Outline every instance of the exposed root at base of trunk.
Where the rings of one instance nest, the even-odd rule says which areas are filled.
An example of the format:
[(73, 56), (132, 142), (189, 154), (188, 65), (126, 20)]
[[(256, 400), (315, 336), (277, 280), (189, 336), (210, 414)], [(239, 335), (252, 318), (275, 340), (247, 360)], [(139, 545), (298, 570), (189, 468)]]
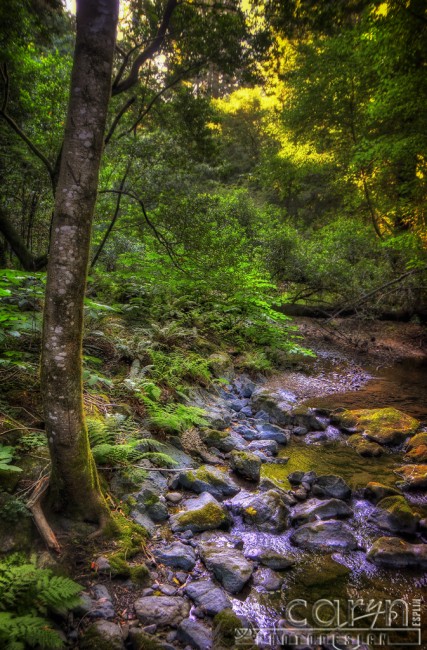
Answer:
[(57, 539), (44, 514), (41, 504), (43, 498), (49, 486), (49, 477), (47, 476), (40, 479), (37, 483), (30, 498), (27, 503), (27, 506), (33, 515), (34, 521), (39, 532), (47, 547), (57, 553), (61, 553), (61, 547)]

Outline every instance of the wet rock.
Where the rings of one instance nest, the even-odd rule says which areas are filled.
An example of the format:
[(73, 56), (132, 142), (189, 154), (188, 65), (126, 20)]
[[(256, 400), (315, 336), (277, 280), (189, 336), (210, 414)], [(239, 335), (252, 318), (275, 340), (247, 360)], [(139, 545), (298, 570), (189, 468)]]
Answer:
[(239, 489), (230, 479), (226, 473), (216, 468), (205, 465), (203, 465), (195, 470), (188, 470), (180, 472), (178, 479), (179, 484), (185, 488), (193, 491), (197, 493), (207, 492), (220, 499), (221, 498), (234, 495), (238, 493)]
[(92, 587), (92, 591), (94, 595), (94, 600), (93, 605), (89, 614), (89, 617), (93, 619), (102, 619), (107, 620), (115, 618), (115, 610), (112, 601), (111, 595), (105, 585), (97, 584)]
[(209, 616), (214, 616), (224, 609), (232, 607), (230, 601), (224, 592), (210, 580), (199, 580), (190, 583), (185, 588), (185, 592), (188, 597)]
[(260, 436), (259, 432), (253, 427), (249, 426), (246, 424), (240, 424), (234, 427), (234, 431), (244, 438), (244, 440), (248, 441), (259, 440)]
[(295, 499), (300, 502), (304, 501), (307, 499), (308, 493), (307, 489), (300, 487), (292, 491), (292, 494)]
[(155, 522), (159, 522), (167, 520), (169, 516), (168, 510), (163, 497), (160, 497), (156, 490), (146, 486), (145, 486), (134, 496), (136, 500), (135, 511), (139, 512), (142, 515), (146, 514)]
[(327, 435), (325, 431), (318, 431), (308, 434), (305, 438), (305, 442), (309, 444), (318, 443), (323, 442), (327, 440)]
[(393, 487), (389, 486), (376, 482), (369, 482), (364, 491), (364, 497), (373, 503), (377, 503), (386, 497), (391, 496), (396, 496), (402, 494), (399, 490)]
[(219, 546), (214, 542), (201, 542), (199, 547), (203, 561), (208, 569), (213, 572), (217, 579), (229, 593), (239, 593), (252, 575), (253, 567), (252, 563), (248, 561), (240, 550), (233, 548)]
[(358, 454), (364, 457), (380, 457), (383, 453), (383, 448), (377, 443), (369, 440), (359, 434), (352, 434), (347, 440), (347, 444), (351, 447), (356, 450)]
[(265, 454), (269, 454), (276, 455), (279, 450), (278, 443), (272, 440), (254, 440), (247, 445), (247, 450), (252, 452), (259, 451)]
[(194, 568), (196, 561), (196, 556), (194, 550), (188, 545), (182, 544), (179, 540), (170, 545), (163, 547), (158, 547), (155, 549), (153, 554), (157, 561), (175, 569), (182, 569), (186, 571), (190, 571)]
[(295, 505), (296, 501), (287, 490), (286, 490), (280, 485), (281, 481), (278, 480), (271, 477), (262, 476), (259, 484), (259, 488), (260, 492), (266, 492), (270, 490), (275, 490), (280, 494), (282, 499), (286, 505)]
[(180, 502), (182, 500), (183, 496), (181, 493), (177, 492), (167, 492), (165, 496), (166, 500), (172, 503), (172, 504), (176, 504)]
[(290, 568), (295, 564), (295, 560), (274, 550), (263, 547), (248, 548), (244, 553), (246, 558), (261, 564), (271, 569), (281, 571)]
[(427, 444), (427, 432), (420, 432), (412, 437), (407, 441), (405, 445), (405, 449), (409, 451), (417, 447), (422, 446), (426, 446)]
[(220, 528), (229, 527), (231, 522), (226, 508), (221, 504), (209, 493), (206, 492), (201, 494), (198, 498), (191, 499), (185, 502), (186, 510), (173, 515), (170, 517), (172, 532), (183, 531), (200, 532)]
[(289, 474), (288, 475), (288, 480), (291, 485), (298, 485), (302, 483), (304, 476), (304, 472), (302, 471), (295, 471)]
[(256, 429), (260, 435), (260, 440), (273, 440), (279, 444), (285, 445), (289, 442), (290, 436), (290, 432), (281, 428), (276, 425), (268, 423), (261, 423), (256, 425)]
[(271, 389), (262, 387), (255, 390), (251, 398), (252, 407), (254, 411), (264, 411), (275, 421), (279, 424), (289, 424), (292, 420), (290, 413), (297, 400), (296, 395), (290, 391), (282, 389)]
[(235, 380), (234, 384), (241, 397), (246, 398), (246, 399), (251, 397), (256, 387), (253, 381), (246, 377), (243, 376)]
[(351, 490), (350, 488), (341, 477), (334, 475), (322, 475), (315, 478), (313, 483), (312, 490), (314, 495), (327, 498), (346, 499), (350, 498), (351, 494)]
[(421, 445), (413, 448), (405, 454), (404, 459), (405, 462), (416, 463), (427, 463), (427, 445)]
[(198, 650), (210, 650), (213, 645), (213, 636), (211, 630), (202, 623), (191, 619), (186, 619), (178, 626), (178, 637), (181, 642), (190, 644), (191, 648)]
[(244, 478), (250, 481), (260, 481), (261, 461), (256, 455), (247, 451), (240, 451), (234, 450), (230, 456), (230, 463), (233, 470)]
[(230, 407), (233, 411), (238, 412), (242, 410), (247, 404), (247, 400), (243, 399), (235, 399), (231, 401), (230, 400), (229, 405)]
[(368, 560), (379, 566), (394, 568), (402, 568), (413, 567), (422, 569), (427, 567), (427, 544), (411, 544), (396, 537), (381, 537), (374, 542), (367, 555)]
[(204, 443), (209, 447), (214, 447), (219, 450), (226, 453), (231, 451), (234, 449), (244, 449), (245, 443), (242, 437), (234, 431), (222, 431), (211, 429), (201, 431), (201, 437)]
[(97, 558), (94, 563), (94, 567), (93, 567), (96, 572), (102, 574), (109, 574), (111, 570), (111, 566), (109, 560), (105, 557), (100, 556), (102, 557)]
[(261, 568), (254, 572), (253, 577), (253, 585), (263, 587), (267, 591), (276, 591), (280, 589), (283, 583), (283, 578), (270, 568)]
[(366, 437), (381, 445), (397, 445), (401, 443), (409, 436), (413, 436), (419, 427), (419, 421), (404, 413), (394, 408), (390, 407), (381, 409), (370, 409), (348, 410), (334, 417), (338, 418), (341, 427), (354, 428), (359, 432), (364, 433)]
[(230, 501), (230, 508), (233, 513), (242, 515), (244, 521), (255, 526), (260, 530), (265, 532), (278, 533), (282, 532), (288, 528), (288, 520), (289, 508), (284, 502), (280, 493), (275, 490), (268, 490), (270, 491), (253, 494), (245, 492), (242, 496), (239, 495)]
[(162, 594), (168, 596), (172, 596), (176, 595), (177, 591), (176, 587), (173, 586), (168, 584), (159, 584), (157, 588)]
[(164, 646), (163, 642), (159, 641), (152, 636), (145, 630), (136, 627), (132, 627), (129, 631), (129, 640), (131, 644), (132, 650), (163, 650), (165, 646)]
[(321, 586), (348, 576), (351, 572), (351, 570), (345, 566), (337, 562), (331, 556), (324, 556), (314, 562), (305, 563), (301, 566), (302, 570), (298, 574), (298, 581), (307, 587), (312, 587)]
[(395, 473), (404, 478), (403, 482), (397, 484), (398, 487), (404, 490), (412, 490), (423, 489), (427, 487), (427, 464), (423, 464), (419, 465), (408, 465), (400, 467), (395, 470)]
[(417, 528), (420, 516), (413, 513), (411, 508), (404, 497), (400, 496), (389, 496), (381, 500), (378, 504), (375, 513), (370, 517), (370, 521), (383, 530), (393, 533), (399, 533), (414, 534)]
[(351, 516), (353, 513), (350, 507), (340, 499), (336, 499), (322, 500), (314, 498), (294, 507), (291, 516), (292, 523), (299, 525), (318, 520), (325, 520)]
[(242, 408), (238, 415), (239, 419), (243, 419), (250, 418), (253, 416), (252, 408), (251, 410), (250, 406), (246, 406)]
[(120, 627), (116, 624), (112, 622), (104, 620), (100, 620), (95, 622), (87, 628), (83, 637), (80, 641), (79, 647), (83, 650), (124, 650), (124, 642), (122, 633)]
[(265, 411), (261, 410), (256, 412), (254, 418), (257, 420), (262, 420), (266, 422), (269, 422), (270, 420), (270, 415)]
[(306, 427), (302, 426), (297, 426), (293, 428), (292, 433), (297, 436), (303, 436), (307, 434), (308, 433), (308, 429)]
[(160, 627), (176, 627), (182, 620), (188, 616), (190, 609), (189, 603), (184, 598), (173, 596), (149, 596), (140, 598), (134, 602), (134, 606), (137, 617), (142, 625), (149, 625), (154, 624)]
[(302, 426), (314, 431), (324, 431), (330, 422), (330, 420), (326, 417), (319, 415), (316, 410), (310, 407), (304, 406), (301, 405), (292, 409), (289, 415), (292, 423), (297, 426)]
[(339, 551), (344, 552), (356, 549), (358, 545), (353, 533), (347, 525), (339, 521), (333, 520), (328, 521), (312, 522), (302, 526), (292, 533), (290, 539), (293, 544), (306, 550), (313, 551), (334, 552)]

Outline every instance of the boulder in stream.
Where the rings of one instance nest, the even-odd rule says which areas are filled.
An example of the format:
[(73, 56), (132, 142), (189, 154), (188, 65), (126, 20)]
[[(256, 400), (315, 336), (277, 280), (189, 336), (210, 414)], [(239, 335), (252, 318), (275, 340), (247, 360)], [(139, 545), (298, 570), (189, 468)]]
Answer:
[(413, 448), (405, 454), (404, 459), (405, 462), (414, 463), (427, 463), (427, 444), (423, 444)]
[(342, 428), (355, 430), (357, 432), (364, 433), (367, 438), (381, 445), (391, 446), (400, 444), (408, 437), (414, 435), (419, 427), (419, 421), (399, 410), (392, 407), (378, 409), (368, 409), (346, 410), (339, 414), (334, 416)]
[(185, 592), (188, 597), (209, 616), (214, 616), (224, 609), (232, 607), (229, 599), (222, 589), (214, 584), (210, 579), (204, 579), (189, 583), (185, 588)]
[(173, 514), (170, 519), (172, 531), (176, 532), (181, 531), (186, 531), (199, 532), (221, 528), (227, 528), (231, 524), (229, 515), (225, 507), (221, 504), (209, 493), (205, 492), (196, 498), (190, 499), (185, 502), (186, 510)]
[(194, 470), (186, 470), (179, 473), (178, 478), (178, 484), (185, 488), (193, 491), (197, 493), (208, 492), (218, 499), (229, 496), (233, 496), (239, 492), (239, 487), (235, 485), (226, 472), (220, 470), (216, 468), (207, 465), (203, 465)]
[(378, 482), (369, 482), (364, 490), (364, 498), (370, 501), (374, 504), (389, 496), (396, 496), (401, 495), (401, 491), (396, 488), (389, 486), (383, 484)]
[(234, 450), (230, 455), (230, 463), (233, 470), (238, 474), (249, 481), (260, 481), (261, 461), (259, 457), (249, 451), (242, 451)]
[(149, 625), (153, 624), (159, 627), (176, 627), (184, 618), (188, 616), (190, 609), (190, 605), (188, 601), (181, 597), (171, 596), (146, 596), (136, 600), (134, 604), (136, 615), (142, 625)]
[(296, 403), (297, 399), (296, 395), (290, 391), (284, 389), (261, 387), (254, 391), (251, 398), (252, 408), (254, 412), (265, 411), (277, 424), (289, 424), (293, 421), (290, 412)]
[(246, 558), (261, 564), (273, 570), (280, 571), (290, 568), (295, 564), (295, 560), (278, 552), (273, 549), (262, 547), (247, 548), (244, 553)]
[(400, 467), (395, 470), (395, 473), (405, 479), (401, 482), (396, 485), (404, 490), (417, 490), (427, 488), (427, 464), (415, 465), (411, 464)]
[(289, 507), (285, 504), (281, 494), (275, 490), (268, 490), (267, 492), (253, 493), (244, 492), (232, 499), (229, 503), (232, 512), (242, 516), (245, 522), (253, 525), (263, 532), (280, 533), (288, 528), (288, 523)]
[(221, 545), (218, 545), (216, 541), (200, 541), (199, 546), (200, 552), (204, 563), (209, 570), (213, 572), (216, 578), (230, 594), (239, 593), (250, 578), (253, 571), (253, 564), (246, 559), (241, 550)]
[(367, 457), (377, 457), (381, 456), (384, 452), (383, 447), (376, 442), (371, 441), (366, 438), (360, 434), (352, 434), (347, 440), (347, 444), (354, 449), (360, 456)]
[(175, 541), (171, 545), (156, 548), (153, 553), (156, 560), (158, 562), (175, 569), (181, 569), (185, 571), (190, 571), (194, 568), (196, 561), (195, 553), (192, 547), (179, 541)]
[(421, 516), (413, 512), (405, 497), (401, 495), (389, 496), (381, 500), (377, 505), (376, 511), (370, 516), (370, 521), (383, 530), (393, 533), (413, 534), (416, 532)]
[(214, 447), (219, 450), (226, 453), (231, 451), (234, 449), (244, 449), (245, 443), (242, 437), (237, 433), (233, 431), (210, 429), (200, 431), (200, 436), (203, 442), (209, 447)]
[(351, 495), (351, 490), (350, 488), (341, 477), (334, 475), (323, 475), (315, 477), (312, 486), (313, 495), (326, 498), (345, 499), (349, 499)]
[(344, 552), (354, 550), (358, 547), (357, 541), (351, 529), (345, 524), (339, 521), (333, 520), (311, 522), (300, 527), (292, 533), (290, 538), (291, 542), (297, 546), (309, 551), (319, 551), (329, 553), (339, 551)]
[(313, 498), (303, 503), (296, 505), (293, 509), (291, 515), (292, 524), (302, 525), (311, 521), (321, 520), (325, 520), (344, 517), (350, 517), (353, 513), (350, 507), (343, 501), (336, 498), (324, 500)]
[(374, 542), (367, 555), (368, 560), (379, 566), (394, 568), (406, 568), (411, 567), (425, 569), (427, 568), (427, 544), (411, 544), (397, 537), (381, 537)]
[(290, 436), (290, 431), (283, 429), (276, 425), (264, 422), (256, 424), (256, 429), (258, 432), (261, 440), (273, 440), (280, 444), (285, 445), (289, 442)]

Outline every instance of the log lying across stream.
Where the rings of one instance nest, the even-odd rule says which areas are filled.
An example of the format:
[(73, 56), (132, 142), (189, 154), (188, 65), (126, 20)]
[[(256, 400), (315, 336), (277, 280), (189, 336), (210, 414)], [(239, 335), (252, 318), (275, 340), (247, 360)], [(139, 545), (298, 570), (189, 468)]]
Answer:
[[(329, 307), (318, 305), (311, 306), (307, 305), (290, 303), (277, 307), (277, 311), (291, 317), (302, 317), (326, 319), (334, 318), (339, 316), (341, 318), (355, 316), (361, 312), (355, 308), (349, 308), (341, 310), (339, 306)], [(388, 320), (391, 321), (408, 322), (414, 317), (418, 317), (423, 324), (427, 322), (427, 308), (420, 308), (411, 310), (385, 311), (379, 313), (375, 313), (375, 319), (382, 321)]]

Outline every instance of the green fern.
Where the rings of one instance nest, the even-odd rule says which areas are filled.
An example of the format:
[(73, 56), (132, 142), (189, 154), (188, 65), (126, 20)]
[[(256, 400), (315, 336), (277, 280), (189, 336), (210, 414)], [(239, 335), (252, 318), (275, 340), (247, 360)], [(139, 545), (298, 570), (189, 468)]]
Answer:
[(177, 465), (179, 463), (172, 458), (168, 454), (157, 452), (148, 452), (143, 454), (143, 458), (149, 460), (158, 467), (165, 467), (169, 468)]
[(26, 647), (39, 647), (47, 650), (63, 647), (63, 642), (59, 634), (50, 625), (46, 619), (36, 616), (31, 615), (17, 616), (8, 612), (0, 612), (0, 639), (1, 647), (6, 647), (10, 650), (25, 650)]
[(113, 431), (108, 428), (105, 421), (95, 418), (88, 417), (86, 420), (87, 427), (90, 444), (93, 447), (102, 444), (106, 443), (113, 444), (115, 441), (115, 436)]
[(12, 447), (0, 445), (0, 472), (21, 472), (22, 469), (14, 465), (10, 464), (13, 458), (14, 451)]
[(145, 397), (144, 402), (147, 408), (150, 422), (159, 429), (179, 433), (194, 426), (207, 426), (204, 409), (197, 407), (174, 403), (166, 405), (161, 405)]
[(99, 465), (105, 465), (109, 464), (113, 465), (128, 464), (140, 460), (142, 456), (141, 452), (135, 448), (137, 441), (133, 441), (132, 443), (122, 444), (115, 444), (105, 443), (97, 445), (92, 448), (92, 453), (96, 463)]

